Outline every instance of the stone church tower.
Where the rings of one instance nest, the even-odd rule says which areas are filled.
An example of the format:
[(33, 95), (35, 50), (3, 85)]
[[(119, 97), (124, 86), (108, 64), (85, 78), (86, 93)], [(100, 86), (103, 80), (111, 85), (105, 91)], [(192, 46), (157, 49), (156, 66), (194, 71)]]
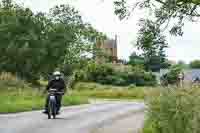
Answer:
[[(116, 34), (114, 41), (113, 39), (102, 40), (98, 40), (96, 44), (96, 46), (97, 48), (102, 50), (107, 56), (112, 58), (112, 62), (115, 63), (116, 63), (118, 59), (118, 54), (117, 45), (118, 39)], [(101, 59), (96, 59), (99, 60), (103, 60)]]

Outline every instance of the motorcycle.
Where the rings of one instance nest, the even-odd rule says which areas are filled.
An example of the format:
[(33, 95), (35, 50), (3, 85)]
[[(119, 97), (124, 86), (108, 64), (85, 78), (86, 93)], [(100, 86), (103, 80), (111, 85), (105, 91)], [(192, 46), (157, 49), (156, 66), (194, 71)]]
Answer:
[(53, 119), (55, 119), (57, 114), (56, 115), (57, 111), (57, 105), (56, 94), (61, 94), (62, 95), (65, 93), (61, 92), (57, 92), (57, 89), (53, 89), (51, 88), (48, 92), (49, 101), (48, 104), (48, 119), (51, 119), (53, 115)]

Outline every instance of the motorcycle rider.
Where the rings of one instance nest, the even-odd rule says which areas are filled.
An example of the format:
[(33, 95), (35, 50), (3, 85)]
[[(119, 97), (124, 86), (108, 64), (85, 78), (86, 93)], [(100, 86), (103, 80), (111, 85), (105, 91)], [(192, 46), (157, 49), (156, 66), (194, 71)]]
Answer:
[[(57, 89), (58, 92), (62, 92), (64, 93), (66, 87), (63, 77), (62, 79), (62, 75), (61, 72), (57, 71), (55, 71), (52, 76), (52, 78), (49, 82), (46, 88), (46, 90), (47, 92), (50, 88)], [(61, 107), (61, 105), (62, 95), (60, 94), (56, 94), (57, 108), (57, 113), (58, 115)], [(48, 112), (48, 106), (49, 98), (48, 95), (46, 101), (45, 105), (45, 109), (43, 113), (47, 114)]]

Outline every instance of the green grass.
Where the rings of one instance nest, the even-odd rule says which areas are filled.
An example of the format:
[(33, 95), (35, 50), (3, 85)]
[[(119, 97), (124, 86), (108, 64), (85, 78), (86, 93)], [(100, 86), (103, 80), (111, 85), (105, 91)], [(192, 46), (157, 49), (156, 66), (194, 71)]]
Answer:
[[(43, 95), (37, 91), (29, 90), (18, 91), (14, 90), (5, 90), (0, 92), (0, 113), (11, 113), (27, 111), (31, 111), (41, 109), (43, 109), (45, 102), (45, 98), (47, 97)], [(63, 106), (76, 105), (88, 103), (88, 99), (87, 98), (73, 95), (68, 95), (70, 96), (65, 95), (62, 100)]]
[(82, 83), (78, 83), (75, 85), (73, 93), (76, 95), (80, 96), (84, 96), (94, 98), (100, 98), (123, 99), (144, 99), (145, 95), (145, 90), (148, 88), (140, 87), (135, 87), (134, 85), (123, 87), (116, 86), (104, 85), (99, 84), (95, 83), (86, 83), (80, 82)]
[(63, 105), (65, 106), (76, 105), (85, 104), (89, 103), (88, 98), (88, 97), (79, 96), (75, 95), (72, 94), (72, 95), (67, 96), (67, 95), (63, 97)]
[[(88, 98), (96, 98), (117, 99), (144, 99), (145, 95), (145, 92), (146, 88), (142, 87), (135, 87), (134, 85), (123, 87), (114, 86), (102, 85), (94, 83), (80, 83), (76, 84), (74, 89), (71, 94), (67, 96), (67, 95), (63, 97), (62, 104), (63, 102), (63, 106), (76, 105), (88, 103)], [(46, 96), (41, 94), (38, 90), (35, 90), (28, 85), (24, 84), (26, 85), (20, 86), (24, 83), (16, 82), (15, 86), (14, 84), (11, 85), (6, 82), (7, 83), (3, 82), (0, 85), (0, 113), (11, 113), (36, 110), (41, 109), (43, 109), (45, 102)]]
[(27, 97), (23, 96), (25, 97), (14, 96), (8, 95), (10, 96), (2, 96), (1, 94), (0, 101), (1, 101), (0, 108), (0, 113), (14, 112), (27, 111), (28, 111), (41, 108), (42, 106), (41, 102), (42, 104), (41, 98), (35, 97), (31, 97), (25, 96)]
[(199, 123), (200, 119), (200, 88), (181, 88), (172, 87), (168, 88), (165, 88), (155, 89), (153, 93), (151, 92), (150, 92), (148, 100), (146, 102), (147, 108), (146, 112), (147, 112), (145, 117), (146, 119), (144, 124), (143, 133), (199, 133), (200, 131), (200, 127)]

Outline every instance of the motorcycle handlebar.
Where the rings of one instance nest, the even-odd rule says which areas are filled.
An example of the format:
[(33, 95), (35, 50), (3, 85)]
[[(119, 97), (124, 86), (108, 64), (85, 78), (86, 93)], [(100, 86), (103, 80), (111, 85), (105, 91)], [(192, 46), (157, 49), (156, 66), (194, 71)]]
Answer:
[(64, 95), (64, 92), (52, 92), (48, 91), (48, 94), (51, 94), (52, 93)]

